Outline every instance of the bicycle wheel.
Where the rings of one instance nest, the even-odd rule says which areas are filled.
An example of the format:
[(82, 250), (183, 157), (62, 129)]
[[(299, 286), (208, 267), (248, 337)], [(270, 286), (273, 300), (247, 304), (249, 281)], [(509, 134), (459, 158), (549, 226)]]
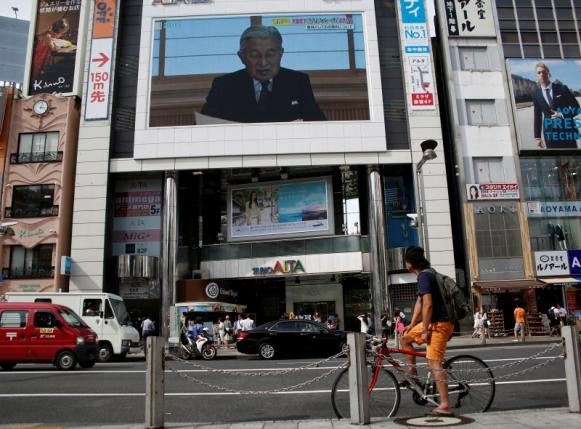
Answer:
[[(369, 397), (369, 409), (371, 418), (378, 417), (390, 417), (395, 415), (399, 407), (400, 399), (400, 390), (395, 376), (383, 367), (378, 376), (378, 379)], [(331, 395), (332, 405), (336, 416), (340, 419), (350, 419), (350, 413), (348, 368), (344, 368), (339, 374), (335, 380), (332, 389)], [(372, 379), (375, 367), (368, 364), (367, 368), (368, 384)]]
[(495, 393), (495, 382), (493, 374), (487, 364), (480, 359), (476, 357), (468, 355), (460, 355), (451, 358), (445, 361), (444, 366), (447, 370), (448, 374), (448, 383), (450, 402), (452, 407), (462, 411), (462, 413), (474, 413), (487, 411), (491, 405), (493, 401)]

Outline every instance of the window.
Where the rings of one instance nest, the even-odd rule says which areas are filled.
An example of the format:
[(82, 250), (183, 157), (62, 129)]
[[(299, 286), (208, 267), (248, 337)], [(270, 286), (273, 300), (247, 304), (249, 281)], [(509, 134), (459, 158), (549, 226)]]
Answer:
[(34, 316), (34, 327), (41, 328), (45, 328), (56, 327), (58, 323), (56, 316), (52, 312), (48, 311), (37, 311)]
[(518, 210), (515, 203), (480, 203), (474, 205), (474, 214), (476, 237), (476, 242), (479, 258), (499, 258), (522, 257), (521, 237), (519, 227)]
[(503, 165), (503, 161), (502, 157), (473, 157), (474, 177), (476, 183), (501, 183), (506, 181)]
[(55, 185), (28, 185), (26, 186), (13, 186), (12, 205), (6, 212), (5, 217), (20, 218), (58, 216), (58, 206), (54, 206), (54, 193)]
[(460, 47), (459, 51), (461, 70), (490, 70), (490, 65), (486, 47)]
[(20, 246), (12, 246), (11, 250), (10, 267), (8, 277), (12, 279), (25, 278), (50, 278), (54, 276), (54, 272), (52, 262), (53, 244), (38, 245), (30, 250)]
[(468, 123), (470, 125), (496, 125), (497, 121), (495, 105), (495, 100), (466, 100), (466, 104)]
[(10, 310), (2, 313), (0, 317), (0, 328), (22, 328), (26, 327), (27, 323), (27, 317), (28, 313), (24, 310), (18, 310), (14, 311)]
[(280, 322), (275, 325), (271, 328), (273, 331), (286, 332), (295, 332), (300, 331), (300, 329), (299, 322), (294, 321), (290, 321), (288, 322)]
[(59, 160), (58, 147), (59, 132), (49, 132), (47, 133), (35, 133), (19, 134), (19, 141), (18, 154), (17, 163), (46, 162), (55, 161)]
[(82, 315), (85, 316), (99, 316), (99, 314), (101, 306), (101, 299), (85, 299), (83, 302), (83, 306)]

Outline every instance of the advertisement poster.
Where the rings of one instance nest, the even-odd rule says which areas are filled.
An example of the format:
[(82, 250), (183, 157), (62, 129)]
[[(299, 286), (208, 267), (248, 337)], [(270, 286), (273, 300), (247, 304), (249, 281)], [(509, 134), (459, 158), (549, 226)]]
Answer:
[(143, 180), (130, 180), (117, 182), (115, 192), (112, 244), (112, 252), (113, 256), (128, 254), (146, 255), (159, 257), (161, 245), (161, 222), (162, 188), (161, 181), (153, 179), (145, 179)]
[(515, 199), (519, 199), (519, 186), (515, 183), (490, 183), (488, 184), (466, 184), (467, 199), (470, 201), (481, 200)]
[(82, 0), (45, 0), (37, 2), (39, 6), (36, 17), (35, 36), (31, 65), (28, 94), (32, 95), (40, 93), (68, 93), (73, 91), (73, 87), (75, 71), (75, 64), (79, 34), (79, 23)]
[(238, 187), (232, 187), (230, 193), (229, 227), (230, 239), (244, 239), (261, 238), (265, 236), (273, 236), (320, 235), (333, 233), (333, 220), (330, 183), (328, 179), (317, 180), (267, 183), (246, 185)]
[(292, 15), (270, 15), (160, 19), (153, 20), (154, 30), (150, 92), (149, 127), (240, 123), (292, 122), (297, 121), (357, 121), (370, 119), (363, 18), (361, 14), (338, 14)]
[(507, 61), (512, 83), (512, 97), (515, 113), (515, 119), (520, 150), (534, 150), (543, 151), (567, 149), (572, 150), (579, 149), (581, 144), (581, 60), (508, 59)]

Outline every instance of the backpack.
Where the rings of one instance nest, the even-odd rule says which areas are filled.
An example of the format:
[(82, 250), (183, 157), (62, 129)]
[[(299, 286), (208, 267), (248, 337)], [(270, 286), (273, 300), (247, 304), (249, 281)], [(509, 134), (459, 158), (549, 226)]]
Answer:
[(463, 291), (452, 278), (440, 273), (433, 269), (427, 269), (434, 274), (445, 306), (447, 311), (449, 320), (455, 323), (463, 319), (471, 314), (471, 309), (469, 304)]

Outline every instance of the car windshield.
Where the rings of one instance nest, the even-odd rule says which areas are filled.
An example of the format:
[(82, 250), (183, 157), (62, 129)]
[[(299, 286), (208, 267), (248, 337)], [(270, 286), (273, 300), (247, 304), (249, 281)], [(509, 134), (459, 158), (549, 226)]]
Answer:
[(114, 313), (118, 320), (122, 324), (129, 323), (130, 318), (126, 307), (124, 301), (110, 298), (110, 303), (113, 309)]
[(81, 327), (85, 328), (89, 327), (85, 323), (77, 314), (72, 311), (63, 309), (62, 308), (59, 312), (65, 321), (71, 326), (75, 328), (79, 328)]

